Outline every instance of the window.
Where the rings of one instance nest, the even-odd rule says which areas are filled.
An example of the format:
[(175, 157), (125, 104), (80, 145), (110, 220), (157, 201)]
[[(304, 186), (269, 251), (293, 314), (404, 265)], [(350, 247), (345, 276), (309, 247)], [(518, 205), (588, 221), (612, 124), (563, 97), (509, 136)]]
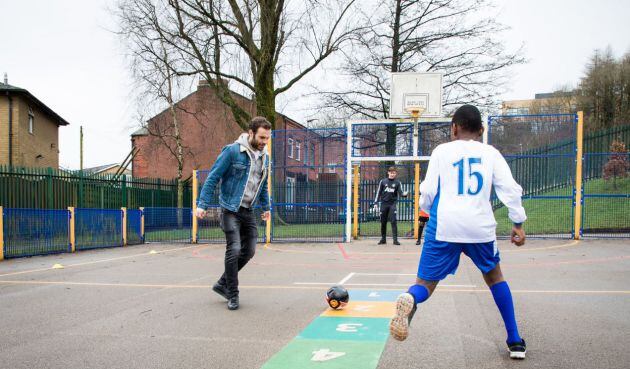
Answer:
[(309, 159), (310, 157), (310, 163), (311, 165), (315, 165), (315, 144), (311, 143), (310, 154)]
[(29, 115), (28, 122), (28, 130), (30, 134), (33, 134), (34, 132), (34, 115), (32, 110), (29, 106), (28, 117)]
[(295, 144), (296, 150), (296, 160), (299, 161), (301, 160), (301, 143), (298, 141), (297, 140)]
[[(287, 204), (291, 204), (295, 203), (295, 195), (296, 179), (291, 177), (287, 177), (286, 180), (286, 197), (285, 201)], [(293, 209), (293, 205), (287, 205), (287, 210), (291, 210)]]
[(288, 156), (289, 158), (293, 158), (294, 156), (294, 140), (290, 138), (287, 140), (288, 148)]

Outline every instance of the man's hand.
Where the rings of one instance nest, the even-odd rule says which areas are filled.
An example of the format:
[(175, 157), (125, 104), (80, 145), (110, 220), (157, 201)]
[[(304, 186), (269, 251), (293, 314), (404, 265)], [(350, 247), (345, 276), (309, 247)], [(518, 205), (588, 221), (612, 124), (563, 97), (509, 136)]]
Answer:
[(204, 209), (200, 208), (196, 208), (196, 211), (195, 216), (200, 219), (204, 219), (207, 215), (207, 211)]
[(263, 221), (269, 221), (270, 219), (270, 211), (266, 211), (262, 213), (261, 217)]
[(403, 191), (402, 193), (402, 197), (407, 197), (409, 193), (408, 191)]
[(517, 246), (521, 246), (525, 244), (526, 235), (521, 225), (514, 225), (512, 229), (511, 236), (511, 242)]

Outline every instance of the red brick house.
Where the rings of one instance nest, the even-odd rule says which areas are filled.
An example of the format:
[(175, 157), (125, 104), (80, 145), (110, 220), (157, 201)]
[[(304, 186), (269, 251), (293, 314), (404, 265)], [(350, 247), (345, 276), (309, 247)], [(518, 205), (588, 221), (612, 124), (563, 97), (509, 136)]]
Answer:
[[(234, 142), (243, 131), (234, 120), (230, 108), (219, 99), (212, 88), (205, 81), (200, 81), (197, 90), (182, 99), (178, 104), (177, 118), (184, 147), (184, 159), (183, 178), (190, 178), (193, 169), (209, 169), (217, 158), (222, 148), (226, 145)], [(134, 132), (131, 136), (132, 147), (140, 149), (132, 162), (132, 177), (137, 178), (156, 178), (171, 179), (177, 177), (177, 160), (168, 147), (175, 147), (172, 137), (171, 114), (168, 109), (148, 120), (147, 127)], [(276, 129), (280, 130), (287, 129), (301, 130), (306, 127), (281, 114), (277, 114)], [(255, 102), (238, 94), (233, 93), (236, 102), (253, 116), (255, 111)]]

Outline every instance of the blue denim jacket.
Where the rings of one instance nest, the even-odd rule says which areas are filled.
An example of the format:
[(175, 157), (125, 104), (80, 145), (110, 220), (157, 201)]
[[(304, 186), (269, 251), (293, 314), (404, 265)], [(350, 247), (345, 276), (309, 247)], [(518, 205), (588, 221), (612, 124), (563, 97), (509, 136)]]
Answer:
[[(245, 151), (241, 150), (241, 146), (238, 142), (225, 146), (222, 150), (211, 170), (203, 186), (196, 207), (207, 210), (211, 205), (217, 183), (221, 182), (221, 186), (219, 198), (219, 205), (223, 208), (234, 212), (238, 211), (241, 203), (250, 172), (250, 155)], [(263, 170), (262, 179), (252, 205), (258, 200), (261, 206), (265, 211), (269, 210), (269, 197), (267, 185), (268, 155), (265, 153), (263, 157)]]

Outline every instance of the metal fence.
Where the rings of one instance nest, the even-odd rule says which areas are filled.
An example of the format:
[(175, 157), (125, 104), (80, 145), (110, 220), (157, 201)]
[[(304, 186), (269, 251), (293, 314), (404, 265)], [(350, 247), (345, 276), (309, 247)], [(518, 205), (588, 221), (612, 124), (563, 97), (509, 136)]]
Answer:
[(76, 250), (82, 250), (111, 247), (124, 246), (122, 223), (123, 221), (123, 212), (119, 209), (84, 209), (80, 208), (74, 210), (75, 218), (75, 234)]
[[(515, 179), (523, 188), (523, 204), (528, 215), (526, 229), (529, 237), (562, 238), (574, 237), (574, 217), (576, 158), (576, 140), (578, 117), (574, 114), (551, 114), (549, 115), (530, 115), (496, 116), (488, 117), (488, 143), (494, 146), (502, 153), (509, 165)], [(497, 235), (501, 237), (510, 236), (511, 224), (507, 216), (507, 211), (493, 194), (492, 199), (498, 224)]]
[(176, 208), (156, 207), (154, 208), (144, 208), (144, 220), (145, 242), (191, 242), (192, 220), (192, 208)]
[[(0, 206), (15, 208), (56, 209), (64, 209), (68, 207), (89, 208), (116, 208), (127, 207), (131, 208), (146, 207), (177, 207), (177, 180), (147, 179), (137, 179), (129, 180), (125, 176), (119, 177), (105, 174), (93, 175), (87, 175), (80, 172), (70, 172), (48, 168), (25, 168), (0, 166)], [(191, 187), (188, 180), (183, 185), (183, 198), (184, 204), (191, 204)]]
[(345, 240), (345, 216), (346, 140), (347, 134), (345, 128), (330, 128), (328, 129), (294, 129), (273, 131), (272, 142), (272, 212), (271, 241), (309, 241), (340, 242)]
[(4, 239), (4, 257), (8, 258), (68, 252), (70, 251), (69, 225), (70, 214), (68, 210), (16, 209), (3, 208), (2, 211), (3, 224), (2, 231)]

